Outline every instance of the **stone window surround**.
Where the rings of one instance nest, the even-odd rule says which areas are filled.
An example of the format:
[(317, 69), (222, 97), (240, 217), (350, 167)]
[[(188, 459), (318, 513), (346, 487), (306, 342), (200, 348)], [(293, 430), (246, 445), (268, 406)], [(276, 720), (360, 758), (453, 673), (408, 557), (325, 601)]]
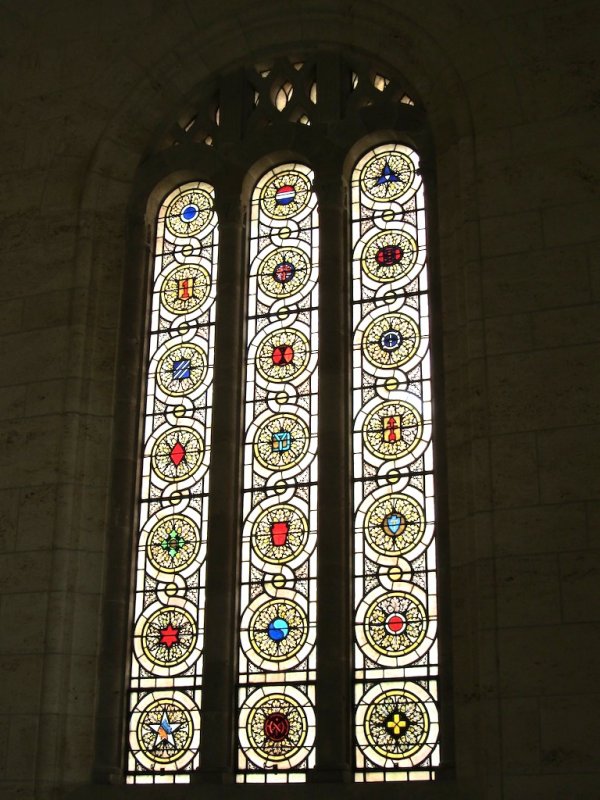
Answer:
[[(220, 268), (217, 306), (213, 441), (222, 445), (214, 450), (211, 471), (203, 696), (202, 767), (190, 786), (160, 787), (160, 791), (190, 796), (201, 783), (203, 796), (222, 796), (225, 783), (233, 793), (266, 791), (264, 785), (233, 784), (235, 705), (236, 600), (235, 581), (238, 540), (243, 351), (245, 208), (253, 184), (266, 169), (288, 160), (300, 160), (315, 170), (321, 229), (320, 304), (328, 310), (320, 316), (321, 340), (335, 343), (320, 353), (320, 492), (328, 497), (328, 509), (321, 502), (319, 516), (335, 511), (336, 524), (320, 525), (319, 562), (321, 577), (329, 564), (350, 563), (349, 445), (351, 424), (349, 389), (350, 328), (348, 294), (348, 180), (354, 163), (366, 150), (386, 142), (399, 142), (414, 147), (420, 154), (428, 199), (433, 336), (439, 339), (440, 311), (436, 242), (435, 183), (431, 137), (422, 106), (397, 102), (374, 105), (355, 104), (346, 114), (331, 88), (335, 80), (321, 80), (321, 75), (340, 77), (345, 58), (336, 53), (319, 53), (313, 61), (320, 97), (332, 96), (327, 116), (309, 126), (276, 117), (248, 132), (226, 109), (239, 98), (248, 71), (239, 67), (200, 89), (205, 107), (217, 88), (221, 96), (220, 141), (211, 147), (172, 133), (181, 126), (171, 124), (159, 133), (149, 155), (140, 166), (128, 216), (130, 267), (124, 283), (144, 287), (144, 303), (137, 292), (123, 291), (121, 366), (129, 381), (117, 403), (117, 413), (138, 453), (145, 358), (139, 358), (145, 339), (145, 302), (149, 289), (149, 271), (156, 212), (165, 194), (186, 180), (203, 179), (214, 185), (221, 238), (220, 265), (240, 264), (240, 271)], [(317, 735), (317, 766), (304, 786), (272, 785), (268, 790), (284, 796), (308, 796), (318, 788), (348, 797), (381, 797), (391, 789), (387, 784), (352, 784), (352, 709), (350, 697), (352, 631), (349, 570), (328, 570), (328, 603), (319, 606), (318, 634), (317, 729), (332, 731), (327, 737)], [(134, 796), (152, 791), (152, 787), (124, 785), (122, 774), (126, 728), (124, 665), (128, 659), (130, 616), (128, 602), (115, 596), (118, 591), (129, 597), (129, 569), (123, 569), (120, 585), (113, 585), (105, 607), (104, 654), (110, 652), (114, 669), (101, 672), (94, 783)], [(451, 711), (447, 701), (450, 678), (442, 669), (441, 691), (442, 763), (439, 782), (425, 785), (394, 783), (397, 796), (454, 797), (451, 765)], [(111, 531), (108, 557), (131, 559), (132, 542), (123, 542), (123, 529), (135, 530), (137, 476), (117, 459), (113, 484), (113, 506), (126, 510), (118, 531)], [(436, 449), (440, 562), (444, 564), (445, 486), (443, 458), (441, 352), (432, 361), (436, 407)], [(441, 621), (440, 648), (442, 661), (449, 665), (448, 618)], [(447, 577), (440, 571), (440, 597), (447, 596)], [(216, 636), (224, 620), (233, 634), (228, 637)], [(383, 66), (378, 72), (393, 74)]]

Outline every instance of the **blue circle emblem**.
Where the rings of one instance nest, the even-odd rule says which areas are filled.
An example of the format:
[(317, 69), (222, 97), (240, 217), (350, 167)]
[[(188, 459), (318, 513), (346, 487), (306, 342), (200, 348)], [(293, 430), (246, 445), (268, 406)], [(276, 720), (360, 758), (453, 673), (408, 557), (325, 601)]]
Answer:
[(387, 351), (392, 351), (399, 348), (402, 342), (402, 338), (398, 331), (393, 330), (389, 330), (382, 335), (380, 340), (381, 348)]
[(289, 632), (289, 625), (283, 618), (275, 618), (269, 623), (268, 630), (268, 635), (273, 641), (278, 642), (286, 638)]
[(198, 216), (199, 210), (197, 206), (193, 204), (190, 204), (183, 209), (181, 213), (181, 217), (183, 221), (187, 222), (191, 222)]

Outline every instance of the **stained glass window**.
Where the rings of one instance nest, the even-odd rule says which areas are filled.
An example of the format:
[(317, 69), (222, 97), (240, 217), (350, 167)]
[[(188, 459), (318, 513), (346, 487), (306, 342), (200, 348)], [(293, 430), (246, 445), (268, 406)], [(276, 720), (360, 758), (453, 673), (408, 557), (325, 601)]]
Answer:
[(181, 185), (163, 201), (157, 219), (152, 285), (138, 542), (136, 564), (133, 641), (129, 693), (129, 722), (128, 781), (136, 783), (188, 782), (190, 771), (197, 768), (199, 761), (200, 721), (205, 590), (205, 557), (211, 440), (212, 388), (218, 232), (213, 187), (199, 182)]
[(283, 164), (265, 174), (257, 183), (251, 198), (250, 221), (243, 481), (243, 517), (241, 547), (238, 780), (242, 782), (301, 781), (314, 762), (315, 716), (316, 536), (317, 468), (318, 226), (312, 171), (300, 164)]
[(351, 197), (353, 264), (353, 469), (355, 524), (354, 538), (356, 759), (356, 780), (364, 781), (433, 779), (439, 761), (436, 566), (434, 532), (432, 414), (424, 192), (417, 153), (404, 145), (380, 145), (358, 161), (352, 176)]
[[(128, 702), (127, 781), (134, 783), (209, 781), (232, 772), (241, 784), (344, 780), (349, 768), (357, 782), (433, 780), (440, 764), (433, 429), (425, 197), (419, 154), (406, 144), (382, 144), (366, 152), (345, 177), (342, 156), (355, 150), (357, 129), (375, 136), (392, 109), (399, 129), (406, 125), (420, 142), (427, 140), (423, 110), (404, 81), (361, 60), (327, 52), (301, 61), (281, 59), (227, 76), (189, 122), (171, 129), (164, 146), (181, 145), (177, 153), (196, 152), (212, 183), (184, 183), (163, 201), (156, 220), (151, 287)], [(266, 155), (281, 133), (295, 143), (298, 161), (270, 159), (270, 168), (256, 180), (255, 154)], [(216, 297), (218, 226), (214, 202), (222, 209), (220, 298)], [(317, 576), (317, 541), (321, 568)]]

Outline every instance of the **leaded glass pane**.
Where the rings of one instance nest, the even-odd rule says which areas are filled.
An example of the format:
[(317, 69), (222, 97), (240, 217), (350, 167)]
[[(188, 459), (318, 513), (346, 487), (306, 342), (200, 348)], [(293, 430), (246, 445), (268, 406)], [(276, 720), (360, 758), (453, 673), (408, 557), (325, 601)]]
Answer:
[(244, 443), (243, 514), (241, 552), (238, 782), (292, 782), (305, 779), (305, 771), (314, 763), (314, 683), (315, 679), (317, 446), (318, 246), (317, 213), (312, 171), (301, 164), (284, 164), (264, 174), (252, 193), (250, 223)]
[(433, 779), (439, 761), (437, 683), (438, 669), (433, 483), (432, 418), (424, 195), (417, 153), (402, 145), (383, 145), (372, 150), (359, 161), (353, 173), (351, 192), (353, 267), (353, 392), (354, 536), (356, 779), (360, 781), (414, 780)]
[(182, 185), (168, 196), (160, 208), (157, 222), (152, 285), (140, 500), (139, 529), (136, 564), (134, 623), (129, 702), (130, 714), (128, 762), (128, 783), (186, 783), (199, 762), (200, 717), (205, 591), (205, 558), (211, 434), (215, 307), (218, 232), (212, 186), (199, 182)]

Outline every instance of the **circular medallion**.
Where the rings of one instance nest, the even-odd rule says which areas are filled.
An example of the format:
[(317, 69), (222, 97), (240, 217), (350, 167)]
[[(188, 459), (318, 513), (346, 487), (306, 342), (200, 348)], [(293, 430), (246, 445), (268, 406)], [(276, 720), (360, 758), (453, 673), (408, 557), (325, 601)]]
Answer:
[(268, 590), (273, 591), (273, 590), (285, 588), (286, 584), (286, 576), (282, 574), (276, 574), (271, 581), (268, 576), (264, 577), (263, 584)]
[(281, 662), (292, 658), (299, 652), (306, 642), (308, 634), (308, 623), (304, 612), (298, 604), (290, 600), (284, 599), (275, 599), (262, 604), (254, 611), (248, 625), (250, 642), (253, 649), (262, 659), (274, 662)]
[(260, 199), (261, 208), (266, 215), (273, 219), (280, 219), (294, 216), (304, 209), (308, 203), (311, 195), (311, 186), (307, 176), (297, 170), (289, 170), (275, 175), (266, 183), (261, 192)]
[(205, 228), (213, 217), (213, 200), (207, 192), (199, 189), (193, 189), (179, 194), (169, 205), (166, 211), (165, 220), (168, 230), (175, 236), (192, 236), (197, 234)]
[(202, 250), (202, 246), (198, 241), (195, 245), (189, 242), (185, 243), (176, 247), (175, 251), (176, 257), (183, 257), (183, 259), (189, 258), (193, 255), (199, 255)]
[(258, 268), (258, 283), (262, 291), (271, 298), (286, 298), (301, 290), (307, 283), (310, 273), (310, 264), (307, 256), (300, 248), (288, 247), (279, 247), (262, 260)]
[(163, 281), (160, 291), (161, 300), (166, 309), (176, 315), (191, 314), (200, 308), (208, 297), (211, 286), (211, 279), (207, 270), (199, 265), (186, 264), (177, 267), (169, 272)]
[(162, 479), (172, 482), (182, 480), (194, 474), (202, 464), (202, 460), (204, 451), (203, 442), (200, 436), (195, 430), (185, 427), (177, 427), (169, 430), (158, 437), (153, 447), (151, 456), (153, 469)]
[(391, 494), (376, 501), (368, 510), (365, 522), (365, 532), (368, 543), (379, 554), (387, 556), (400, 556), (412, 550), (422, 539), (425, 529), (425, 517), (423, 509), (419, 503), (411, 497), (403, 494)]
[[(380, 580), (385, 576), (389, 581), (394, 583), (401, 581), (405, 574), (410, 575), (410, 568), (409, 564), (404, 572), (400, 566), (396, 565), (388, 568), (384, 568), (380, 573)], [(405, 564), (408, 562), (404, 562)]]
[(283, 742), (289, 737), (290, 729), (290, 724), (288, 716), (278, 710), (267, 715), (264, 720), (264, 733), (266, 738), (271, 741), (276, 743)]
[(196, 560), (200, 547), (200, 534), (198, 528), (188, 517), (181, 515), (172, 515), (164, 518), (153, 527), (149, 533), (146, 550), (150, 562), (157, 570), (168, 573), (175, 573), (184, 569)]
[(427, 628), (427, 622), (426, 611), (422, 604), (414, 595), (403, 592), (396, 591), (387, 593), (376, 598), (370, 605), (365, 614), (363, 623), (365, 635), (368, 642), (376, 652), (386, 656), (406, 656), (417, 648), (424, 639)]
[(308, 538), (308, 524), (305, 516), (291, 505), (275, 505), (261, 513), (252, 528), (252, 547), (257, 556), (265, 562), (273, 564), (281, 564), (289, 562), (303, 552)]
[(207, 362), (206, 355), (203, 349), (197, 345), (188, 343), (174, 345), (167, 350), (159, 361), (156, 372), (157, 382), (164, 393), (170, 396), (180, 396), (191, 393), (200, 386), (206, 376), (207, 370)]
[(360, 704), (364, 704), (359, 715), (359, 723), (363, 724), (367, 742), (366, 753), (374, 762), (388, 766), (390, 762), (384, 763), (381, 759), (394, 761), (397, 767), (404, 765), (411, 766), (416, 765), (428, 757), (436, 744), (437, 732), (437, 723), (432, 725), (431, 715), (436, 719), (436, 710), (433, 701), (424, 689), (416, 684), (408, 682), (400, 686), (382, 691), (383, 685), (377, 686), (366, 694)]
[(259, 373), (263, 379), (269, 382), (280, 383), (291, 381), (303, 373), (309, 361), (311, 353), (308, 339), (299, 331), (292, 328), (284, 328), (265, 337), (257, 349), (256, 364)]
[(373, 280), (380, 283), (389, 283), (405, 277), (412, 269), (416, 262), (418, 249), (415, 239), (405, 231), (393, 231), (391, 232), (379, 233), (366, 242), (361, 257), (361, 265), (366, 274)]
[(165, 698), (151, 702), (141, 709), (134, 711), (134, 718), (137, 718), (136, 735), (139, 754), (155, 764), (170, 764), (177, 762), (179, 768), (196, 754), (191, 747), (193, 739), (199, 738), (193, 724), (192, 713), (197, 717), (197, 709), (189, 698), (185, 697), (185, 704), (176, 698)]
[(380, 155), (376, 155), (367, 161), (360, 174), (360, 188), (371, 199), (377, 201), (388, 201), (395, 200), (407, 194), (411, 189), (415, 176), (415, 165), (409, 157), (398, 151), (389, 151)]
[(373, 455), (386, 460), (394, 460), (410, 453), (422, 441), (423, 425), (420, 414), (413, 406), (406, 402), (398, 400), (388, 401), (377, 406), (369, 413), (364, 424), (363, 437), (366, 446)]
[[(188, 612), (181, 608), (165, 606), (152, 613), (146, 620), (142, 631), (141, 638), (144, 655), (153, 663), (160, 666), (173, 667), (186, 662), (186, 666), (198, 657), (199, 651), (194, 652), (197, 640), (197, 632), (195, 620)], [(195, 655), (193, 659), (189, 658), (191, 654)]]
[(416, 353), (420, 342), (420, 333), (416, 322), (410, 317), (405, 314), (386, 314), (373, 320), (366, 329), (363, 339), (363, 349), (366, 359), (375, 367), (389, 369), (400, 367), (407, 363)]
[(305, 455), (308, 449), (310, 434), (307, 426), (298, 416), (291, 414), (275, 414), (259, 427), (254, 439), (254, 454), (259, 463), (265, 467), (274, 471), (290, 469), (298, 464)]
[(296, 756), (304, 757), (305, 753), (301, 752), (307, 736), (308, 723), (306, 712), (296, 697), (286, 693), (270, 692), (264, 695), (262, 690), (253, 695), (248, 701), (249, 711), (246, 716), (245, 733), (251, 750), (245, 752), (249, 759), (261, 766), (266, 762), (292, 761), (292, 765)]

